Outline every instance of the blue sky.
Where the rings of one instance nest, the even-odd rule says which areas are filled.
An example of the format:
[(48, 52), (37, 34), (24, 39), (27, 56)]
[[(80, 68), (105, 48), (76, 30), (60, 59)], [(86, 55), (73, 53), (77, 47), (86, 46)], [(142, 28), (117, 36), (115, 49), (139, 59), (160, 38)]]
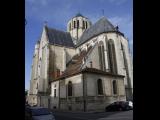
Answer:
[(102, 17), (102, 8), (104, 11), (104, 16), (108, 18), (112, 23), (114, 25), (118, 25), (121, 32), (125, 34), (125, 36), (129, 39), (129, 43), (131, 51), (132, 53), (133, 49), (133, 1), (131, 0), (25, 0), (25, 16), (27, 20), (27, 24), (25, 30), (25, 89), (29, 89), (29, 84), (31, 77), (31, 72), (32, 58), (34, 50), (34, 46), (36, 42), (40, 39), (44, 22), (44, 21), (48, 21), (48, 26), (61, 30), (66, 31), (66, 26), (69, 19), (76, 15), (79, 12), (83, 15), (87, 17), (94, 23), (100, 18)]

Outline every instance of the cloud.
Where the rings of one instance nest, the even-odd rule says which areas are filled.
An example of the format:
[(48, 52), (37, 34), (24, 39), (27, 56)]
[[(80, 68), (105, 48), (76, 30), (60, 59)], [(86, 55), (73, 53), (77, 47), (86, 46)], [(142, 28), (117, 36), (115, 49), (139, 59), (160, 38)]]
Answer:
[(121, 5), (125, 3), (126, 2), (128, 1), (126, 0), (109, 0), (109, 2), (117, 5)]
[(51, 3), (51, 0), (26, 0), (26, 2), (27, 2), (33, 5), (33, 4), (37, 4), (40, 5), (45, 6), (49, 4), (50, 1)]
[(131, 54), (133, 55), (133, 21), (132, 16), (128, 15), (124, 15), (126, 16), (117, 16), (109, 18), (108, 18), (111, 23), (115, 26), (118, 25), (119, 26), (119, 30), (123, 33), (124, 33), (125, 37), (129, 40), (129, 45)]
[(128, 15), (124, 15), (126, 16), (117, 16), (108, 18), (109, 20), (114, 26), (118, 25), (120, 30), (120, 31), (125, 33), (125, 35), (129, 35), (126, 37), (132, 38), (133, 36), (133, 21), (132, 16)]
[(127, 0), (100, 0), (101, 3), (103, 3), (107, 1), (112, 4), (119, 5), (121, 5), (127, 2)]

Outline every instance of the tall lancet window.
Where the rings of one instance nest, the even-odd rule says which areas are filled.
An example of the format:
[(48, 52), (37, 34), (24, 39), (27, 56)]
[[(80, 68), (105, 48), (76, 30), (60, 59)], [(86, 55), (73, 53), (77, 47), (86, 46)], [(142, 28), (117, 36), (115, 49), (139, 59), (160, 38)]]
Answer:
[(100, 41), (98, 47), (99, 57), (100, 65), (100, 69), (104, 71), (105, 71), (105, 58), (104, 49), (104, 45), (102, 41)]
[(103, 91), (102, 80), (100, 79), (97, 80), (98, 91), (98, 95), (102, 95), (103, 93)]
[(85, 21), (83, 21), (83, 30), (85, 27)]
[(79, 28), (79, 20), (77, 20), (77, 28)]
[(88, 26), (88, 25), (86, 20), (86, 30)]
[(72, 96), (72, 82), (70, 80), (68, 83), (68, 96)]
[(74, 21), (74, 28), (76, 28), (76, 21)]
[(113, 74), (117, 74), (117, 66), (116, 59), (115, 46), (113, 40), (109, 40), (108, 43), (108, 50), (109, 64), (110, 72), (115, 73)]

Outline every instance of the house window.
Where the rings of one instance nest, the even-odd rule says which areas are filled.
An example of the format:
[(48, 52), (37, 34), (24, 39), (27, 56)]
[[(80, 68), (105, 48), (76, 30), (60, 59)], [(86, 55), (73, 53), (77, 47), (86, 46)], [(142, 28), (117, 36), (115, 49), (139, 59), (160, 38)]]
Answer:
[(92, 62), (91, 60), (90, 62), (90, 67), (92, 68), (93, 67)]
[(117, 84), (115, 79), (112, 84), (113, 86), (113, 93), (114, 95), (117, 94)]
[(68, 96), (72, 96), (72, 82), (70, 80), (68, 83)]
[(56, 89), (54, 89), (54, 97), (56, 97)]
[(98, 91), (98, 95), (102, 95), (103, 93), (102, 80), (100, 79), (97, 80)]

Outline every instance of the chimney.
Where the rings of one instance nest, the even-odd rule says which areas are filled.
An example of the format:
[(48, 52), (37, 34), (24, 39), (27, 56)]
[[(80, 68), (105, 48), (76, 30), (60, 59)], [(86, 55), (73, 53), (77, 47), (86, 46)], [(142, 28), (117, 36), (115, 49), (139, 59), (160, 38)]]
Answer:
[(60, 69), (57, 69), (56, 73), (56, 77), (60, 77)]

